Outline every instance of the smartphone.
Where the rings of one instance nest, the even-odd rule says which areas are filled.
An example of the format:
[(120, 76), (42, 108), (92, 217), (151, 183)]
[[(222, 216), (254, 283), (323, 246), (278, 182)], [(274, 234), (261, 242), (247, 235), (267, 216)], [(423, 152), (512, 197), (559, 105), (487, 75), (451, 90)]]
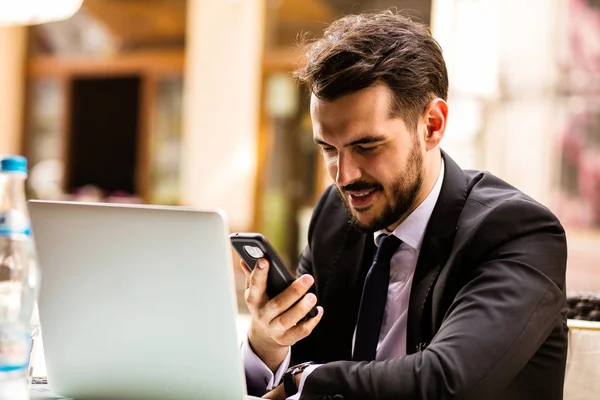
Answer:
[[(269, 298), (273, 298), (283, 291), (294, 282), (294, 278), (285, 266), (282, 260), (273, 247), (264, 236), (258, 233), (232, 233), (229, 237), (234, 248), (238, 254), (252, 271), (255, 267), (258, 259), (263, 258), (270, 263), (267, 280), (267, 287), (266, 291)], [(305, 316), (309, 318), (315, 317), (318, 313), (315, 307)]]

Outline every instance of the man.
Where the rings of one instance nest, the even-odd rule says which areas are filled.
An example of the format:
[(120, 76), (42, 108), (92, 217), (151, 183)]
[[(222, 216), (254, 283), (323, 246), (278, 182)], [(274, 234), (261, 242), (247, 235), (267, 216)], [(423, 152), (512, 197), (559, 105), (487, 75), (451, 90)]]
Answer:
[[(562, 312), (565, 302), (566, 243), (563, 227), (549, 210), (489, 173), (464, 171), (438, 147), (446, 129), (448, 78), (441, 50), (425, 28), (401, 16), (388, 13), (348, 16), (333, 23), (321, 39), (313, 43), (297, 76), (310, 88), (314, 140), (321, 148), (327, 169), (335, 184), (326, 190), (315, 208), (309, 229), (308, 247), (303, 251), (297, 273), (301, 277), (279, 296), (269, 300), (265, 294), (268, 264), (262, 259), (252, 273), (242, 264), (247, 276), (246, 301), (253, 318), (243, 350), (249, 393), (270, 398), (340, 399), (561, 399), (567, 348), (566, 318)], [(303, 321), (305, 314), (318, 303), (319, 315)]]

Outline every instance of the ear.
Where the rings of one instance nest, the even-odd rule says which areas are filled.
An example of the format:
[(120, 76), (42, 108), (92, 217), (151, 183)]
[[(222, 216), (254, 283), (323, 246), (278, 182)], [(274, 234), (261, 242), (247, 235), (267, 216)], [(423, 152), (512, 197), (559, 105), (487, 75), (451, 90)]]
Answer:
[(429, 103), (424, 113), (426, 130), (424, 138), (426, 149), (428, 151), (440, 144), (445, 132), (448, 114), (448, 107), (446, 102), (440, 98), (436, 98)]

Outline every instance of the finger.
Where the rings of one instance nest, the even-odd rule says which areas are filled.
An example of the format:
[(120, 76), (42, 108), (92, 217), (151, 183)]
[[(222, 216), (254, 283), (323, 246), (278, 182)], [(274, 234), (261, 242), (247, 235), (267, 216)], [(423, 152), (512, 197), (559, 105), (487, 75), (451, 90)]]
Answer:
[(306, 316), (311, 309), (315, 306), (317, 299), (313, 293), (308, 293), (295, 305), (287, 311), (282, 314), (271, 321), (270, 325), (271, 329), (284, 333), (296, 325), (300, 320)]
[(245, 275), (246, 275), (248, 278), (251, 273), (252, 272), (248, 265), (246, 264), (244, 260), (240, 260), (240, 265)]
[(259, 259), (254, 269), (250, 275), (249, 284), (245, 294), (247, 305), (251, 308), (260, 308), (268, 300), (266, 296), (266, 288), (269, 264), (265, 259)]
[(251, 272), (247, 264), (242, 260), (240, 260), (240, 265), (245, 277), (245, 289), (248, 289), (250, 285), (250, 278)]
[(278, 338), (278, 342), (281, 344), (287, 344), (291, 345), (306, 337), (311, 333), (322, 318), (324, 311), (322, 307), (318, 305), (317, 310), (318, 312), (316, 317), (310, 318), (295, 326), (291, 328), (283, 335)]
[(284, 388), (284, 387), (281, 383), (280, 385), (264, 395), (260, 398), (269, 399), (283, 399), (287, 398)]
[(302, 298), (314, 283), (314, 278), (310, 275), (306, 274), (295, 280), (291, 285), (278, 295), (269, 301), (265, 306), (264, 314), (266, 319), (270, 322), (271, 321), (285, 312), (300, 299)]

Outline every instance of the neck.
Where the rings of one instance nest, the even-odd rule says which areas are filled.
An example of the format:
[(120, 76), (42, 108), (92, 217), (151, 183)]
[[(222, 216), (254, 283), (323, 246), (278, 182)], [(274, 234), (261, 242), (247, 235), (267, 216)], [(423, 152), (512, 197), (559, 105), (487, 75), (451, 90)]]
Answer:
[(432, 190), (439, 176), (442, 160), (440, 148), (436, 147), (425, 154), (423, 168), (423, 181), (421, 187), (413, 204), (401, 218), (393, 224), (385, 228), (387, 231), (392, 232), (426, 199)]

